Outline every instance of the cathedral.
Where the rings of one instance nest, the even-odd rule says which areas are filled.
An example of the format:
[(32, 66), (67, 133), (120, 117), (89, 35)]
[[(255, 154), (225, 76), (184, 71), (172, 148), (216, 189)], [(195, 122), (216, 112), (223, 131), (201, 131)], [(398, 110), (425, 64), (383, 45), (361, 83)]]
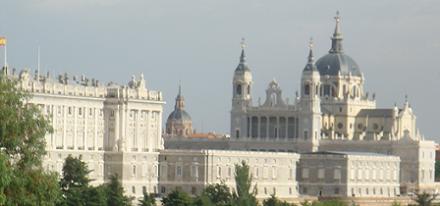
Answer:
[(161, 92), (147, 88), (143, 74), (133, 78), (126, 84), (119, 85), (114, 83), (102, 84), (98, 80), (64, 74), (54, 78), (49, 73), (41, 75), (39, 69), (33, 74), (26, 69), (20, 72), (4, 67), (0, 74), (17, 81), (17, 87), (33, 95), (27, 102), (37, 105), (53, 126), (53, 133), (46, 135), (46, 155), (43, 163), (47, 170), (61, 172), (64, 160), (69, 155), (80, 156), (92, 171), (90, 177), (94, 184), (105, 183), (112, 174), (118, 174), (127, 195), (140, 199), (144, 193), (154, 193), (163, 196), (177, 187), (193, 195), (197, 195), (209, 184), (224, 183), (234, 190), (234, 165), (246, 162), (253, 177), (256, 195), (260, 200), (274, 195), (289, 201), (297, 201), (301, 198), (333, 197), (342, 198), (380, 198), (391, 201), (410, 192), (435, 191), (438, 186), (434, 181), (435, 143), (424, 138), (417, 130), (416, 117), (407, 100), (401, 107), (377, 108), (375, 95), (364, 91), (364, 76), (358, 64), (344, 52), (339, 13), (335, 18), (335, 27), (328, 53), (316, 60), (311, 40), (305, 67), (298, 69), (301, 74), (300, 89), (292, 103), (284, 101), (281, 88), (275, 80), (269, 82), (264, 103), (255, 104), (252, 99), (252, 69), (249, 65), (243, 45), (238, 65), (233, 72), (232, 84), (233, 88), (229, 135), (207, 134), (194, 133), (191, 117), (185, 109), (184, 99), (180, 86), (175, 102), (174, 109), (166, 120), (166, 129), (162, 131), (162, 121), (164, 100)]

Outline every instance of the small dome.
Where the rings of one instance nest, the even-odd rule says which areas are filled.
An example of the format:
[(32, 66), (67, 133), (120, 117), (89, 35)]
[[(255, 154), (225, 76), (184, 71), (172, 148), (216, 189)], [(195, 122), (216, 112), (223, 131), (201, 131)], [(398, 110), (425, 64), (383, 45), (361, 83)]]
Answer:
[(191, 117), (190, 116), (186, 111), (179, 109), (175, 109), (168, 117), (167, 122), (171, 122), (182, 121), (180, 122), (192, 121)]
[(360, 77), (363, 75), (362, 74), (357, 64), (352, 58), (347, 55), (343, 53), (330, 53), (320, 58), (316, 63), (317, 68), (321, 76), (322, 75), (326, 75), (335, 76), (339, 74), (344, 75), (349, 75), (351, 72), (351, 75)]

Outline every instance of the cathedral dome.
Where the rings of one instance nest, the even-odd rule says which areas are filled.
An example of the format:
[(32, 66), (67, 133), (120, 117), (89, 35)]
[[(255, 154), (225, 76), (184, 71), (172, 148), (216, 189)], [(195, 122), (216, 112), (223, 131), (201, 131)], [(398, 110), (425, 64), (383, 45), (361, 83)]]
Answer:
[(192, 126), (192, 120), (189, 114), (185, 111), (184, 106), (184, 98), (181, 94), (181, 88), (179, 85), (179, 92), (176, 98), (175, 108), (174, 109), (170, 114), (167, 119), (166, 126), (166, 132), (168, 135), (186, 137), (192, 134), (193, 131)]
[(182, 121), (180, 122), (192, 121), (192, 120), (189, 114), (184, 110), (179, 109), (175, 109), (173, 112), (172, 111), (168, 117), (167, 122), (175, 122)]
[(339, 74), (344, 75), (349, 75), (351, 72), (351, 75), (356, 76), (362, 76), (362, 74), (356, 62), (349, 56), (339, 52), (337, 53), (330, 53), (320, 58), (316, 63), (317, 68), (321, 76), (322, 75), (326, 75), (335, 76)]
[(335, 30), (331, 39), (332, 41), (332, 45), (330, 49), (328, 54), (320, 58), (316, 63), (317, 68), (321, 76), (322, 75), (331, 75), (329, 76), (345, 75), (362, 76), (362, 74), (356, 62), (352, 58), (345, 54), (343, 52), (342, 42), (343, 38), (340, 27), (340, 18), (338, 12), (336, 18), (335, 16), (336, 24)]

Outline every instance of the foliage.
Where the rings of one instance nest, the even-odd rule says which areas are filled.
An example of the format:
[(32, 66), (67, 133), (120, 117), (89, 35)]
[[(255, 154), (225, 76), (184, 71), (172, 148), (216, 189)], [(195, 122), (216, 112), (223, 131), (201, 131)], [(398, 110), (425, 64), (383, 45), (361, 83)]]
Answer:
[(163, 206), (190, 206), (193, 204), (193, 200), (192, 199), (186, 192), (182, 191), (179, 189), (175, 189), (165, 197), (162, 200), (162, 202)]
[(143, 199), (141, 200), (139, 200), (139, 204), (137, 205), (142, 206), (154, 206), (156, 205), (155, 194), (150, 194), (144, 193), (143, 195)]
[(207, 186), (203, 191), (201, 196), (203, 196), (210, 200), (214, 205), (219, 206), (230, 206), (232, 202), (232, 195), (228, 186), (223, 182), (220, 184), (212, 184)]
[(271, 195), (271, 197), (267, 199), (266, 198), (263, 202), (263, 206), (294, 206), (294, 204), (288, 203), (286, 201), (282, 201), (278, 199), (275, 195)]
[(414, 199), (413, 200), (420, 206), (430, 206), (432, 205), (432, 201), (436, 198), (438, 194), (431, 194), (424, 192), (422, 193), (417, 193)]
[(390, 205), (393, 206), (401, 206), (401, 203), (396, 201), (395, 201)]
[(347, 203), (337, 199), (333, 199), (335, 200), (331, 200), (321, 201), (313, 204), (313, 206), (345, 206), (349, 205)]
[(216, 206), (216, 204), (215, 204), (210, 200), (208, 196), (202, 194), (202, 195), (195, 198), (193, 205), (196, 206)]
[(117, 174), (110, 176), (110, 181), (107, 185), (107, 189), (106, 191), (108, 195), (107, 200), (107, 205), (110, 206), (130, 206), (131, 204), (131, 199), (125, 196), (124, 195), (124, 190), (120, 182)]
[(254, 187), (253, 192), (250, 192), (252, 183), (252, 177), (249, 170), (249, 167), (244, 161), (240, 164), (236, 164), (235, 167), (235, 173), (236, 191), (233, 195), (233, 205), (242, 206), (254, 206), (258, 205), (255, 195), (256, 192)]
[(440, 161), (436, 160), (435, 163), (435, 180), (438, 181), (440, 180)]
[(88, 176), (91, 171), (88, 168), (86, 163), (79, 158), (73, 157), (70, 154), (65, 160), (63, 167), (63, 176), (60, 182), (61, 187), (63, 194), (63, 201), (59, 205), (67, 206), (98, 205), (105, 205), (107, 198), (105, 188), (104, 186), (95, 187), (89, 186), (90, 178), (89, 180)]
[(56, 174), (44, 171), (42, 167), (42, 159), (45, 154), (45, 134), (52, 131), (49, 122), (46, 118), (35, 105), (24, 103), (28, 100), (29, 95), (16, 87), (16, 82), (8, 79), (0, 74), (0, 170), (1, 174), (0, 181), (0, 205), (55, 205), (60, 199), (61, 195)]

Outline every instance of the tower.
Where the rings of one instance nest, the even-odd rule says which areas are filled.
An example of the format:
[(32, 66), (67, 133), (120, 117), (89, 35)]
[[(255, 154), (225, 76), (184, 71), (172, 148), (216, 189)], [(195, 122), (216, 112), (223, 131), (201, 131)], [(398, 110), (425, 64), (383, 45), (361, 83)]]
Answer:
[(320, 86), (320, 75), (314, 62), (313, 49), (313, 43), (311, 39), (309, 45), (309, 50), (308, 61), (302, 73), (301, 86), (300, 112), (301, 120), (299, 123), (300, 133), (299, 137), (302, 143), (301, 149), (305, 151), (316, 151), (318, 146), (320, 137), (321, 129), (321, 106), (319, 94)]
[(181, 86), (179, 86), (179, 89), (178, 94), (175, 100), (175, 106), (174, 110), (168, 117), (166, 124), (166, 133), (171, 136), (186, 137), (190, 136), (193, 132), (192, 124), (192, 120), (189, 114), (185, 111), (184, 106), (184, 98), (181, 92)]
[(251, 106), (252, 102), (251, 94), (252, 80), (252, 76), (251, 71), (248, 66), (246, 62), (245, 48), (245, 44), (244, 39), (242, 39), (241, 46), (242, 49), (240, 57), (240, 61), (234, 73), (233, 80), (232, 110), (231, 111), (231, 136), (235, 138), (240, 138), (240, 136), (243, 136), (243, 131), (245, 131), (246, 121), (245, 112), (247, 107)]

